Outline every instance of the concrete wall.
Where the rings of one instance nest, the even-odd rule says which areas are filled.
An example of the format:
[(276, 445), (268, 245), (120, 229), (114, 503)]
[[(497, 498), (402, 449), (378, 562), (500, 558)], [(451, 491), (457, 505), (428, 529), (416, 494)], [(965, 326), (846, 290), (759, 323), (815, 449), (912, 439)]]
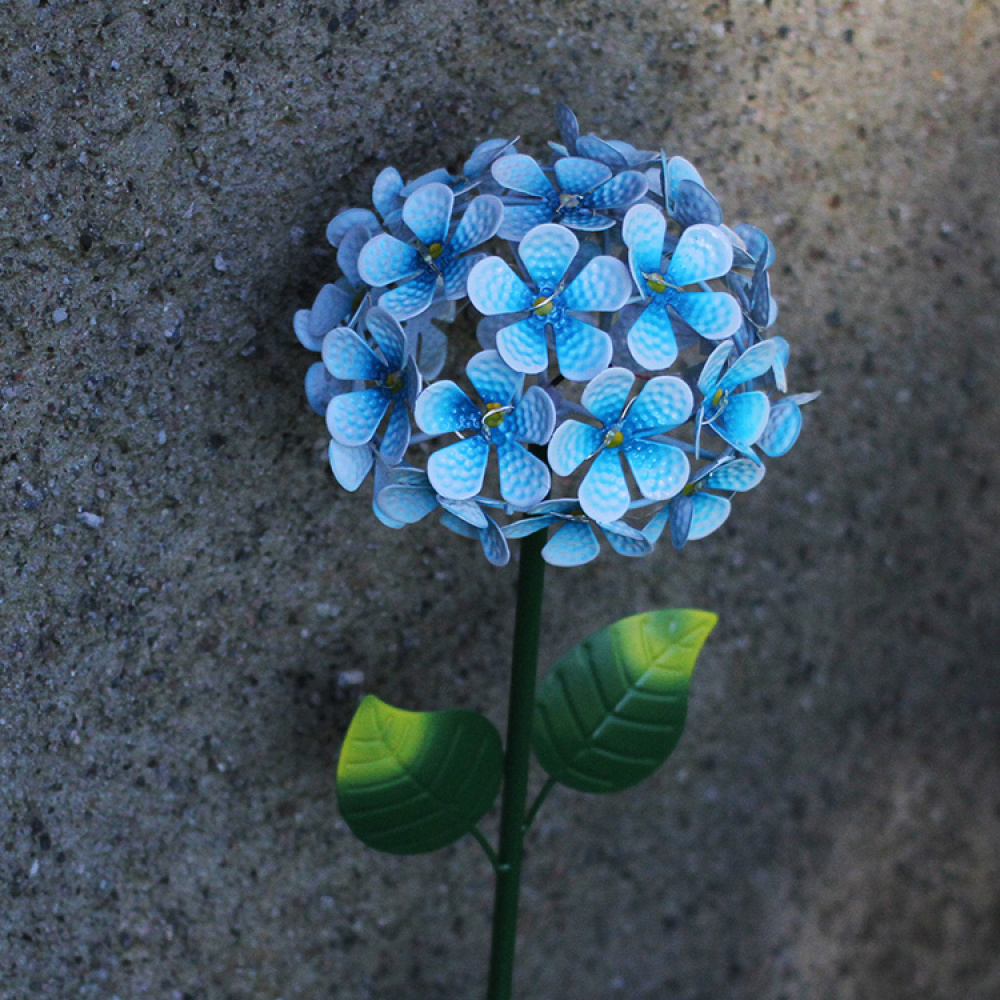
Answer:
[[(700, 662), (686, 737), (666, 768), (646, 785), (611, 799), (555, 792), (530, 845), (519, 969), (520, 1000), (990, 999), (1000, 995), (1000, 685), (997, 557), (1000, 76), (1000, 12), (993, 0), (729, 0), (686, 2), (329, 0), (316, 2), (0, 2), (0, 876), (0, 997), (188, 1000), (466, 1000), (480, 995), (488, 933), (490, 873), (472, 842), (412, 860), (367, 851), (337, 819), (332, 768), (359, 692), (411, 708), (472, 707), (502, 718), (514, 579), (430, 521), (396, 535), (375, 522), (366, 496), (339, 491), (325, 465), (325, 427), (304, 405), (300, 385), (309, 357), (291, 337), (291, 317), (334, 272), (323, 228), (337, 207), (364, 201), (376, 172), (391, 162), (411, 176), (440, 163), (457, 166), (478, 139), (521, 133), (523, 147), (541, 152), (557, 98), (571, 102), (585, 129), (679, 152), (696, 161), (731, 218), (760, 224), (779, 246), (774, 282), (797, 389), (822, 388), (801, 441), (712, 540), (635, 563), (607, 555), (584, 569), (549, 573), (546, 660), (614, 617), (667, 604), (715, 608), (723, 617)], [(338, 684), (345, 670), (364, 671), (361, 689)]]

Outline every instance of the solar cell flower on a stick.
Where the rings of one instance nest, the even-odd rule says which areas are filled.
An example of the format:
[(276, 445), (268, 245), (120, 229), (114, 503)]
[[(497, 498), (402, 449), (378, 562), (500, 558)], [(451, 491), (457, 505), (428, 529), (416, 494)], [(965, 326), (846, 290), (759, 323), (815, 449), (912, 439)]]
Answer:
[[(467, 710), (409, 711), (363, 697), (343, 745), (337, 772), (338, 803), (350, 828), (371, 847), (398, 854), (433, 851), (469, 834), (481, 844), (497, 875), (488, 999), (513, 997), (514, 948), (524, 836), (555, 784), (593, 793), (615, 792), (640, 781), (666, 760), (681, 736), (694, 661), (717, 616), (701, 610), (664, 610), (621, 618), (569, 650), (538, 684), (537, 659), (545, 565), (575, 568), (599, 557), (603, 539), (614, 554), (662, 559), (661, 539), (669, 537), (675, 550), (712, 535), (731, 515), (733, 497), (760, 484), (767, 460), (785, 454), (798, 439), (810, 393), (787, 394), (788, 341), (771, 331), (778, 312), (770, 291), (771, 241), (753, 225), (724, 226), (720, 205), (689, 160), (580, 132), (573, 112), (560, 104), (550, 166), (516, 150), (517, 140), (491, 139), (474, 148), (459, 177), (439, 169), (409, 182), (392, 166), (375, 178), (372, 209), (350, 207), (334, 217), (326, 230), (343, 274), (294, 317), (299, 342), (322, 357), (306, 373), (306, 398), (328, 420), (330, 465), (340, 485), (354, 492), (372, 475), (372, 511), (390, 529), (410, 530), (436, 512), (442, 525), (480, 546), (487, 561), (501, 568), (521, 549), (506, 742), (484, 716)], [(441, 323), (480, 313), (477, 347), (442, 332)], [(497, 846), (478, 827), (502, 790)], [(548, 777), (529, 804), (529, 763), (532, 750)]]

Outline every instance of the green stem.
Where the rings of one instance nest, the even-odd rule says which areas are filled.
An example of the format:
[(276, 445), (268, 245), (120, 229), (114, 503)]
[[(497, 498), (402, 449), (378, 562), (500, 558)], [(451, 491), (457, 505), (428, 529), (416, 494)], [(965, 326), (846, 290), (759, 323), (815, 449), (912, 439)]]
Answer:
[(523, 539), (521, 544), (505, 758), (491, 954), (487, 1000), (512, 1000), (514, 962), (527, 794), (544, 580), (544, 563), (540, 554), (546, 540), (546, 531), (540, 531)]
[(474, 826), (468, 831), (480, 845), (484, 851), (492, 867), (496, 870), (500, 863), (497, 854), (486, 838), (478, 828)]
[(535, 818), (542, 805), (556, 784), (556, 779), (549, 777), (538, 793), (524, 820), (524, 831), (526, 834), (532, 825)]

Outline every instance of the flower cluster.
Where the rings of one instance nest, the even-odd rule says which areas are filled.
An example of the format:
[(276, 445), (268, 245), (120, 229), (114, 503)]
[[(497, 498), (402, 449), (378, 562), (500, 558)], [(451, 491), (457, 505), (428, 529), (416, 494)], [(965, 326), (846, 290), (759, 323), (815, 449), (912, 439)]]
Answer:
[[(601, 535), (623, 556), (648, 555), (667, 529), (676, 549), (715, 531), (730, 515), (730, 495), (756, 487), (764, 475), (763, 457), (779, 457), (794, 445), (802, 425), (801, 407), (818, 394), (787, 394), (788, 342), (771, 332), (778, 312), (769, 285), (775, 250), (767, 236), (748, 223), (729, 227), (695, 167), (683, 158), (581, 133), (572, 111), (560, 104), (550, 166), (517, 150), (517, 140), (480, 143), (457, 176), (440, 169), (406, 183), (395, 168), (384, 169), (374, 181), (373, 210), (352, 207), (336, 215), (326, 230), (343, 277), (323, 287), (311, 308), (295, 314), (295, 331), (302, 345), (322, 356), (306, 373), (306, 398), (328, 423), (330, 465), (339, 484), (353, 492), (373, 473), (373, 512), (388, 526), (399, 529), (437, 511), (446, 527), (480, 541), (487, 559), (499, 566), (509, 561), (509, 540), (552, 527), (543, 555), (552, 565), (582, 565), (598, 555)], [(469, 304), (481, 317), (473, 335)]]

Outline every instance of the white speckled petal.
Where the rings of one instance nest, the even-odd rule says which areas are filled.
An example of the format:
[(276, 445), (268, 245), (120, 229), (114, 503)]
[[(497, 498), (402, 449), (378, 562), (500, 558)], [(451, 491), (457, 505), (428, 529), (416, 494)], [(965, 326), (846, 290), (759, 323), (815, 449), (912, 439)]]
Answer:
[(607, 142), (594, 135), (580, 136), (577, 142), (577, 148), (580, 155), (604, 164), (613, 169), (620, 170), (629, 166), (626, 157)]
[(729, 391), (750, 380), (761, 376), (771, 368), (777, 349), (777, 344), (773, 341), (763, 341), (752, 346), (735, 361), (719, 382), (718, 387), (725, 391)]
[(598, 209), (623, 209), (639, 201), (648, 192), (648, 183), (644, 175), (636, 171), (625, 171), (612, 178), (588, 195), (584, 202), (587, 207)]
[[(374, 307), (365, 316), (366, 327), (381, 350), (390, 372), (398, 372), (404, 367), (406, 356), (406, 336), (398, 321), (382, 307)], [(359, 379), (371, 376), (352, 376)]]
[(652, 544), (639, 530), (634, 528), (623, 521), (619, 521), (600, 525), (609, 543), (618, 554), (628, 557), (643, 557), (652, 553)]
[(551, 222), (554, 214), (554, 208), (552, 202), (537, 202), (529, 204), (506, 206), (504, 216), (497, 234), (502, 238), (518, 243), (526, 234), (539, 225)]
[(551, 565), (563, 567), (579, 566), (590, 562), (599, 555), (600, 545), (591, 525), (583, 522), (567, 522), (556, 530), (542, 550), (542, 558)]
[(336, 257), (338, 266), (352, 287), (356, 287), (364, 283), (358, 268), (358, 262), (361, 252), (367, 244), (380, 230), (364, 226), (355, 226), (344, 236), (338, 248)]
[(341, 487), (350, 492), (356, 491), (364, 480), (372, 466), (374, 459), (372, 449), (369, 445), (354, 447), (346, 447), (331, 439), (328, 449), (329, 462), (334, 475)]
[(550, 440), (555, 426), (556, 412), (554, 404), (550, 396), (538, 386), (532, 386), (526, 392), (512, 415), (515, 429), (515, 438), (526, 443), (544, 445)]
[(745, 492), (754, 487), (761, 481), (765, 473), (764, 466), (746, 458), (737, 458), (722, 463), (701, 479), (702, 485), (707, 488), (716, 489), (724, 491)]
[(509, 151), (513, 150), (517, 139), (510, 140), (501, 138), (492, 138), (478, 144), (465, 162), (462, 169), (463, 176), (469, 180), (478, 180), (499, 156), (510, 155)]
[(475, 308), (484, 315), (493, 315), (523, 311), (529, 308), (534, 300), (533, 294), (525, 283), (503, 259), (494, 256), (486, 258), (477, 263), (468, 277), (467, 290), (470, 300)]
[(415, 523), (439, 507), (434, 490), (428, 485), (422, 486), (391, 484), (378, 492), (375, 503), (388, 517), (404, 524)]
[(386, 412), (391, 401), (391, 392), (382, 388), (372, 388), (338, 395), (332, 398), (327, 408), (326, 415), (327, 428), (334, 440), (347, 447), (355, 447), (368, 443), (374, 435)]
[(544, 499), (548, 493), (551, 485), (551, 477), (549, 467), (519, 444), (508, 442), (498, 447), (498, 457), (501, 496), (509, 503), (518, 508), (528, 508)]
[(575, 311), (591, 311), (612, 312), (621, 308), (628, 300), (632, 293), (632, 282), (627, 268), (623, 262), (610, 256), (601, 256), (591, 259), (558, 298), (564, 309)]
[(357, 260), (357, 270), (363, 282), (374, 287), (382, 287), (413, 275), (420, 269), (421, 259), (419, 254), (414, 248), (390, 235), (382, 233), (369, 240), (362, 249)]
[(434, 272), (428, 270), (382, 295), (377, 304), (399, 320), (407, 319), (424, 311), (431, 303), (434, 293), (437, 277)]
[(524, 379), (523, 374), (513, 371), (495, 351), (482, 351), (472, 357), (466, 365), (467, 374), (474, 387), (485, 403), (498, 403), (506, 407), (522, 390)]
[(622, 429), (628, 434), (656, 428), (665, 431), (679, 426), (687, 420), (693, 409), (693, 393), (686, 382), (676, 376), (658, 376), (647, 381), (630, 409)]
[(668, 159), (665, 166), (666, 183), (668, 198), (672, 199), (677, 185), (683, 180), (689, 180), (704, 187), (701, 176), (695, 167), (687, 160), (679, 156), (675, 156)]
[(363, 379), (370, 380), (383, 379), (387, 373), (387, 368), (361, 336), (348, 327), (339, 327), (329, 332), (323, 341), (322, 350), (323, 361), (331, 375), (339, 379), (348, 380)]
[(732, 352), (733, 344), (730, 339), (719, 344), (710, 354), (703, 367), (697, 382), (698, 389), (706, 397), (712, 396), (718, 386), (721, 372)]
[(585, 194), (612, 178), (612, 172), (606, 165), (593, 160), (575, 156), (571, 156), (555, 161), (554, 170), (559, 188), (566, 193)]
[(381, 171), (374, 182), (372, 194), (372, 201), (380, 215), (385, 218), (396, 210), (404, 184), (403, 180), (398, 170), (394, 167), (387, 167)]
[(491, 446), (479, 435), (454, 443), (432, 453), (428, 461), (427, 472), (431, 483), (435, 490), (444, 497), (455, 499), (468, 499), (477, 495), (482, 487)]
[(579, 126), (576, 116), (564, 102), (557, 102), (555, 112), (555, 117), (558, 130), (569, 155), (576, 155), (576, 144), (579, 137)]
[(618, 368), (611, 368), (597, 375), (585, 389), (581, 398), (582, 405), (607, 427), (620, 419), (636, 376), (626, 369)]
[(496, 335), (496, 347), (505, 362), (516, 371), (526, 373), (540, 373), (548, 367), (548, 348), (545, 331), (545, 322), (536, 316), (530, 315), (524, 319), (501, 329)]
[(630, 262), (639, 288), (644, 290), (644, 284), (639, 282), (642, 273), (660, 273), (666, 230), (666, 221), (659, 209), (649, 204), (639, 204), (630, 208), (625, 217), (622, 228), (622, 238), (630, 252)]
[(334, 284), (326, 284), (320, 291), (310, 310), (301, 310), (296, 313), (295, 329), (301, 343), (309, 349), (315, 351), (320, 351), (324, 336), (345, 318), (352, 304), (352, 297), (348, 292)]
[(532, 228), (521, 241), (518, 251), (525, 268), (539, 290), (548, 292), (555, 289), (562, 280), (580, 248), (579, 240), (571, 231), (562, 225), (547, 223)]
[(777, 336), (770, 339), (776, 344), (775, 355), (772, 365), (772, 371), (775, 381), (776, 388), (781, 392), (787, 392), (787, 379), (786, 370), (790, 355), (790, 348), (788, 343), (783, 337)]
[(638, 316), (629, 331), (627, 337), (628, 348), (635, 361), (646, 369), (654, 371), (666, 369), (672, 365), (678, 354), (678, 348), (672, 324), (663, 297), (657, 297)]
[(689, 540), (699, 540), (714, 532), (725, 522), (731, 511), (731, 502), (725, 498), (706, 493), (698, 493), (692, 498), (692, 513), (690, 527), (687, 536)]
[(510, 558), (510, 551), (507, 539), (498, 525), (492, 518), (488, 518), (488, 523), (486, 528), (480, 532), (479, 538), (482, 545), (484, 554), (488, 562), (495, 566), (501, 567), (507, 564)]
[(757, 441), (767, 425), (770, 408), (769, 400), (763, 392), (751, 391), (731, 395), (724, 410), (720, 416), (712, 425), (717, 434), (739, 451), (749, 454), (749, 447)]
[(508, 539), (518, 539), (526, 537), (548, 527), (554, 523), (559, 523), (559, 519), (550, 515), (524, 517), (520, 520), (511, 522), (504, 526), (503, 531)]
[(717, 200), (703, 186), (688, 180), (682, 180), (675, 186), (671, 215), (682, 227), (705, 223), (720, 225), (724, 216)]
[(449, 244), (453, 253), (460, 254), (481, 244), (495, 235), (503, 218), (504, 206), (500, 199), (491, 195), (482, 195), (473, 199), (467, 207)]
[(454, 500), (440, 497), (440, 505), (450, 513), (478, 531), (486, 528), (488, 519), (479, 503), (475, 499)]
[(656, 441), (633, 440), (625, 449), (626, 458), (632, 470), (637, 485), (644, 498), (655, 500), (667, 500), (679, 492), (687, 484), (690, 468), (687, 456), (678, 448)]
[(579, 497), (583, 511), (595, 521), (608, 522), (618, 520), (627, 512), (630, 501), (630, 495), (620, 458), (620, 449), (600, 451), (584, 478), (579, 491)]
[(786, 399), (780, 401), (771, 407), (768, 422), (757, 443), (763, 452), (772, 457), (778, 457), (788, 452), (795, 443), (800, 433), (803, 421), (801, 411), (797, 404)]
[(322, 362), (315, 362), (307, 371), (305, 378), (305, 393), (310, 406), (318, 415), (325, 415), (327, 407), (333, 396), (350, 389), (350, 383), (340, 381), (332, 376)]
[(443, 268), (444, 288), (445, 297), (450, 300), (454, 300), (464, 297), (467, 293), (467, 285), (468, 277), (475, 265), (486, 258), (485, 254), (472, 254), (462, 257), (449, 259)]
[(610, 363), (613, 347), (610, 335), (589, 323), (568, 315), (563, 315), (554, 327), (555, 348), (560, 372), (567, 380), (580, 382), (588, 381), (607, 368)]
[(672, 503), (665, 506), (658, 511), (645, 526), (642, 530), (644, 537), (654, 546), (661, 536), (671, 516), (673, 507), (677, 504), (678, 500), (689, 500), (690, 498), (681, 496), (675, 499)]
[(501, 187), (544, 199), (552, 199), (556, 193), (541, 168), (533, 158), (522, 153), (499, 158), (492, 164), (491, 171), (494, 178)]
[(601, 430), (576, 420), (570, 419), (561, 424), (554, 432), (549, 443), (548, 452), (549, 465), (558, 476), (570, 476), (585, 461), (597, 453), (601, 446), (603, 438)]
[(398, 464), (402, 460), (410, 441), (411, 429), (409, 412), (401, 396), (397, 394), (393, 399), (393, 406), (380, 449), (380, 455), (385, 462), (390, 465)]
[(420, 241), (427, 246), (434, 244), (444, 244), (447, 238), (454, 201), (454, 194), (450, 187), (442, 183), (432, 182), (420, 187), (407, 197), (402, 210), (403, 221)]
[(724, 292), (682, 292), (673, 294), (670, 298), (670, 303), (682, 318), (704, 338), (716, 341), (730, 337), (739, 329), (743, 319), (739, 303), (736, 298)]
[(417, 424), (424, 433), (434, 435), (462, 430), (479, 429), (481, 415), (479, 409), (455, 383), (449, 380), (442, 380), (426, 387), (417, 398), (414, 413)]
[(684, 231), (670, 261), (666, 276), (668, 283), (678, 286), (683, 286), (709, 280), (726, 274), (732, 266), (732, 244), (721, 229), (711, 225), (692, 225)]
[(559, 219), (562, 224), (577, 230), (589, 232), (597, 232), (612, 228), (615, 224), (615, 220), (599, 213), (588, 207), (581, 206), (576, 208), (567, 210), (560, 215)]
[(338, 247), (346, 234), (353, 228), (360, 225), (368, 227), (377, 232), (380, 227), (377, 217), (370, 210), (362, 208), (348, 208), (338, 213), (328, 224), (326, 228), (326, 236), (331, 246)]

